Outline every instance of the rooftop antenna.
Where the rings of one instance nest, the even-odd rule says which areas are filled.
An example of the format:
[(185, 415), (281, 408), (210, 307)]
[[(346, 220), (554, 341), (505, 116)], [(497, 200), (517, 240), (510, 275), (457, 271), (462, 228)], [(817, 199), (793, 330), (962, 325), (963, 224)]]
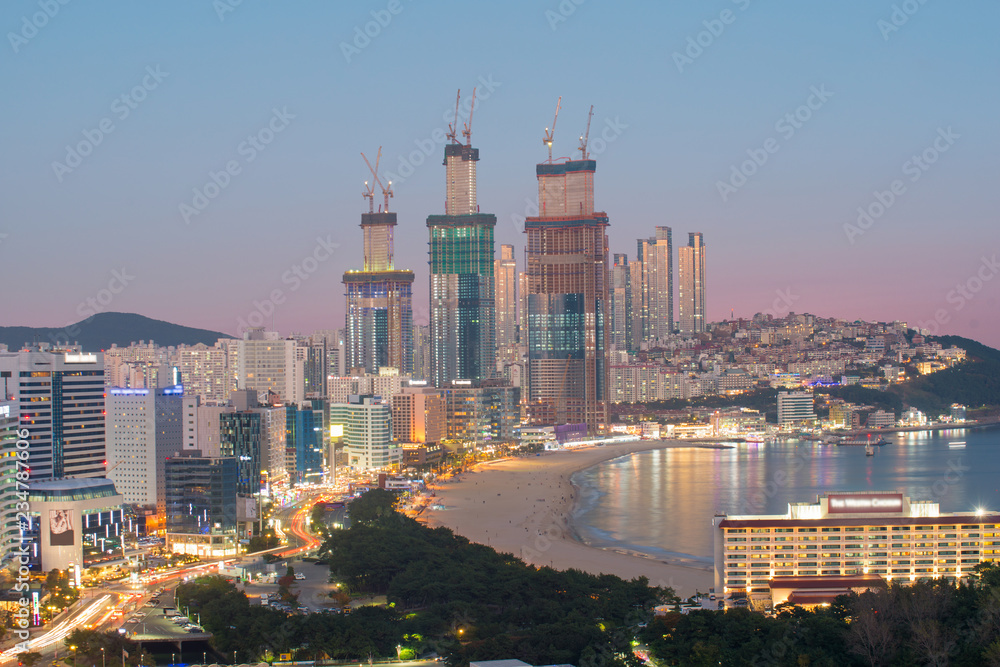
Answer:
[(449, 123), (449, 131), (446, 136), (453, 143), (459, 143), (457, 140), (458, 117), (460, 94), (460, 90), (459, 88), (456, 95), (455, 114), (454, 113), (455, 118), (454, 123)]
[(548, 147), (548, 163), (552, 163), (552, 142), (559, 111), (561, 107), (561, 95), (558, 99), (553, 122), (551, 129), (546, 127), (543, 142)]
[(586, 128), (585, 135), (581, 136), (579, 149), (582, 155), (581, 159), (586, 161), (589, 157), (588, 147), (589, 137), (589, 133), (593, 112), (593, 105), (591, 105)]
[[(472, 100), (468, 122), (464, 123), (463, 135), (466, 139), (466, 146), (471, 146), (471, 128), (473, 113), (474, 111), (476, 88), (473, 89)], [(456, 118), (456, 124), (457, 122), (457, 116)]]

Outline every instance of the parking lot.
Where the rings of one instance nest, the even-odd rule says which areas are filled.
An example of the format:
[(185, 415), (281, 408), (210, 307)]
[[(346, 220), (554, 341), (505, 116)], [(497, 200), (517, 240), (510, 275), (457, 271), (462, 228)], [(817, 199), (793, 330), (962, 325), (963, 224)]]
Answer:
[[(279, 565), (277, 572), (279, 576), (284, 576), (286, 566), (291, 565), (298, 577), (289, 588), (292, 594), (298, 594), (298, 602), (304, 613), (329, 610), (338, 607), (329, 595), (335, 588), (329, 581), (330, 572), (327, 564), (307, 562), (296, 559), (287, 561), (285, 565)], [(243, 587), (252, 604), (259, 604), (261, 594), (267, 594), (272, 600), (276, 600), (279, 588), (278, 584), (247, 583)], [(268, 606), (273, 606), (270, 600)]]
[(190, 640), (207, 639), (210, 635), (196, 623), (190, 620), (173, 607), (173, 591), (167, 590), (127, 615), (122, 625), (123, 634), (136, 641), (157, 639)]

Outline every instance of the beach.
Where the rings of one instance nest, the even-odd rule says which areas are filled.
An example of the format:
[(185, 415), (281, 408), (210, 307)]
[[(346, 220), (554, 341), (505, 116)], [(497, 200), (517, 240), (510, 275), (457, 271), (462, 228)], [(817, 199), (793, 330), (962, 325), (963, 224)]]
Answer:
[(584, 447), (481, 464), (457, 477), (435, 484), (432, 488), (436, 494), (432, 504), (444, 509), (427, 508), (420, 520), (430, 527), (445, 526), (471, 540), (517, 556), (536, 566), (550, 566), (561, 570), (574, 568), (594, 574), (612, 574), (627, 579), (645, 576), (653, 586), (672, 587), (678, 595), (689, 596), (697, 590), (705, 593), (713, 584), (714, 575), (710, 567), (668, 562), (622, 549), (590, 547), (574, 538), (571, 517), (577, 492), (569, 480), (574, 473), (605, 461), (635, 452), (662, 448), (699, 446), (685, 441), (640, 441), (627, 444)]

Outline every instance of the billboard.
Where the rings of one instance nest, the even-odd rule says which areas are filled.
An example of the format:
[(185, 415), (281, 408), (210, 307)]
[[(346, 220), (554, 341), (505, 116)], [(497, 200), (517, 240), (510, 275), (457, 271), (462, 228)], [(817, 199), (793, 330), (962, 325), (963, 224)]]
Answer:
[(50, 538), (49, 542), (51, 546), (73, 546), (75, 542), (75, 532), (73, 526), (73, 515), (72, 510), (64, 509), (60, 510), (49, 510), (49, 522)]
[(833, 514), (856, 513), (899, 513), (903, 511), (903, 494), (860, 494), (840, 494), (828, 496), (828, 513)]

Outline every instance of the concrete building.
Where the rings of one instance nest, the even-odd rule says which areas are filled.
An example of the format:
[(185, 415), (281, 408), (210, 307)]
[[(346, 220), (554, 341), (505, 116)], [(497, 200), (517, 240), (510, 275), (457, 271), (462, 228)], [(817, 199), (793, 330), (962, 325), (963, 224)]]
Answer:
[(679, 328), (681, 334), (698, 334), (706, 331), (706, 271), (705, 249), (702, 232), (689, 233), (689, 245), (678, 248), (678, 282)]
[(531, 424), (586, 423), (589, 430), (595, 433), (606, 426), (608, 391), (607, 356), (610, 321), (607, 215), (594, 210), (594, 176), (597, 161), (585, 159), (560, 163), (543, 163), (536, 166), (539, 197), (539, 216), (525, 219), (527, 239), (528, 365), (528, 397), (525, 407)]
[(517, 440), (516, 429), (519, 423), (519, 389), (504, 381), (494, 380), (475, 382), (464, 380), (456, 380), (443, 389), (447, 417), (448, 439), (457, 441), (466, 447), (479, 448), (492, 443), (511, 443)]
[(779, 426), (788, 426), (811, 422), (817, 419), (814, 408), (814, 396), (812, 392), (802, 391), (800, 392), (779, 392), (777, 398), (777, 418)]
[(160, 517), (165, 513), (164, 467), (166, 458), (183, 450), (184, 390), (182, 386), (156, 389), (107, 388), (105, 400), (106, 441), (108, 469), (107, 475), (128, 504), (155, 506)]
[(236, 480), (238, 535), (243, 538), (248, 538), (252, 533), (252, 524), (260, 518), (259, 507), (262, 485), (262, 457), (266, 455), (264, 449), (268, 432), (263, 421), (263, 414), (254, 410), (222, 414), (220, 419), (221, 433), (221, 455), (225, 458), (234, 458), (236, 462)]
[(184, 345), (178, 346), (173, 355), (173, 363), (180, 372), (181, 383), (184, 387), (186, 396), (199, 398), (206, 404), (212, 403), (223, 404), (229, 400), (231, 392), (236, 388), (236, 368), (230, 368), (228, 364), (229, 358), (228, 350), (220, 341), (211, 347), (201, 343), (191, 346)]
[(51, 480), (31, 483), (28, 491), (29, 521), (22, 537), (24, 543), (30, 545), (28, 557), (32, 571), (43, 572), (54, 569), (65, 570), (72, 566), (76, 571), (94, 567), (113, 566), (124, 562), (123, 539), (123, 498), (116, 490), (112, 481), (102, 478)]
[(184, 396), (183, 401), (182, 434), (182, 451), (200, 451), (202, 456), (209, 457), (220, 457), (221, 437), (221, 415), (234, 412), (235, 408), (230, 405), (204, 405), (198, 396)]
[(348, 465), (356, 471), (379, 470), (397, 465), (401, 462), (402, 454), (399, 445), (393, 442), (392, 431), (392, 420), (389, 402), (378, 397), (369, 395), (350, 395), (347, 402), (331, 404), (330, 409), (331, 432), (334, 437), (342, 436), (342, 443), (346, 451)]
[[(744, 593), (766, 594), (792, 578), (836, 582), (840, 578), (874, 574), (886, 581), (912, 582), (919, 579), (943, 577), (953, 582), (970, 574), (978, 563), (997, 560), (1000, 544), (1000, 514), (979, 510), (943, 514), (935, 501), (913, 501), (899, 492), (865, 492), (857, 493), (833, 493), (819, 498), (816, 503), (790, 503), (786, 515), (716, 516), (713, 520), (714, 536), (715, 590), (725, 595)], [(808, 599), (807, 587), (799, 583), (803, 599)], [(786, 600), (796, 592), (785, 590), (783, 594)]]
[(385, 211), (362, 214), (361, 224), (364, 241), (364, 268), (360, 271), (347, 271), (343, 277), (347, 301), (346, 324), (346, 365), (348, 369), (363, 368), (369, 373), (378, 373), (382, 367), (393, 367), (406, 374), (411, 373), (413, 368), (412, 313), (412, 287), (414, 276), (412, 271), (395, 269), (393, 261), (393, 240), (397, 217), (397, 213)]
[(447, 415), (445, 399), (441, 390), (425, 386), (411, 385), (402, 388), (401, 392), (391, 398), (394, 440), (403, 443), (437, 443), (447, 437)]
[(328, 407), (324, 400), (305, 401), (302, 406), (286, 405), (286, 429), (285, 444), (290, 455), (287, 464), (290, 483), (294, 485), (305, 482), (318, 483), (323, 481), (326, 471), (326, 448), (324, 434), (327, 430), (324, 426), (324, 413), (328, 414)]
[(496, 326), (497, 370), (501, 372), (505, 364), (514, 363), (520, 359), (518, 347), (518, 325), (517, 272), (513, 246), (504, 244), (500, 248), (500, 258), (495, 260), (494, 272), (496, 283)]
[(172, 552), (190, 554), (205, 558), (230, 556), (237, 554), (237, 460), (233, 457), (200, 457), (186, 451), (183, 456), (169, 458), (165, 467), (166, 511), (166, 549)]
[(23, 351), (0, 353), (0, 383), (3, 387), (4, 397), (12, 402), (12, 410), (20, 414), (21, 428), (28, 430), (29, 453), (31, 482), (68, 477), (105, 477), (104, 367), (102, 353), (83, 353), (76, 347), (54, 348), (46, 344), (40, 344)]
[(456, 140), (451, 134), (452, 142), (445, 146), (446, 188), (445, 214), (427, 216), (430, 247), (430, 296), (431, 382), (441, 388), (454, 379), (479, 379), (492, 377), (494, 373), (496, 349), (495, 340), (494, 230), (497, 216), (480, 212), (477, 200), (476, 165), (479, 159), (479, 150)]
[(260, 394), (269, 390), (279, 395), (283, 401), (299, 403), (304, 399), (304, 359), (297, 354), (297, 341), (283, 339), (275, 332), (266, 331), (261, 328), (248, 328), (238, 344), (237, 373), (238, 388), (253, 390)]
[(653, 340), (665, 338), (673, 333), (674, 323), (673, 292), (674, 292), (672, 231), (670, 227), (656, 226), (654, 237), (647, 239), (639, 239), (637, 243), (637, 256), (642, 265), (641, 302), (643, 325), (642, 339)]

